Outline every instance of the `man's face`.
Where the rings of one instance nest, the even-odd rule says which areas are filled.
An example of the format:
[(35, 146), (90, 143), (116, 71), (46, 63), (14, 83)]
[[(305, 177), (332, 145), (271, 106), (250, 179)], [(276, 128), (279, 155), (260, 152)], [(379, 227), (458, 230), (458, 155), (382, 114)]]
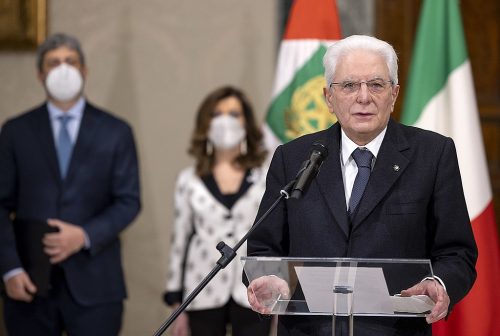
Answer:
[(50, 71), (54, 68), (58, 66), (63, 63), (70, 65), (78, 69), (81, 73), (83, 78), (85, 79), (87, 71), (85, 67), (82, 64), (78, 53), (74, 50), (64, 46), (55, 49), (47, 52), (44, 56), (42, 64), (42, 69), (39, 73), (38, 76), (41, 82), (44, 83), (47, 76)]
[(376, 53), (364, 50), (354, 51), (339, 59), (333, 81), (337, 83), (355, 83), (376, 80), (386, 86), (381, 90), (370, 90), (366, 84), (362, 83), (358, 90), (349, 93), (342, 89), (342, 85), (335, 85), (324, 89), (325, 98), (330, 111), (335, 114), (344, 131), (348, 137), (358, 145), (364, 145), (374, 139), (387, 125), (390, 115), (393, 111), (395, 102), (399, 91), (399, 85), (392, 85), (386, 82), (390, 80), (388, 67), (383, 57)]

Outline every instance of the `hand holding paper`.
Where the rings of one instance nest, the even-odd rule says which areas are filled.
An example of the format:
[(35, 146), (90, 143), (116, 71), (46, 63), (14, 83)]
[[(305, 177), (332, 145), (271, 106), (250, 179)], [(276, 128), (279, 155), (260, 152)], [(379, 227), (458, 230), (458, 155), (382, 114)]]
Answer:
[(435, 280), (425, 280), (408, 289), (401, 292), (401, 296), (405, 297), (415, 295), (426, 295), (430, 297), (436, 304), (431, 311), (426, 317), (426, 321), (430, 324), (438, 321), (446, 316), (448, 312), (448, 308), (450, 303), (450, 299), (447, 293), (443, 287)]

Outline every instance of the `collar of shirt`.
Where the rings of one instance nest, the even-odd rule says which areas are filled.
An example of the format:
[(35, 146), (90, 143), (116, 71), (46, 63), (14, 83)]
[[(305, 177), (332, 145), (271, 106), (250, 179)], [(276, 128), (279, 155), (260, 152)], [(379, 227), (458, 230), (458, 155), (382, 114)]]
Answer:
[(67, 115), (72, 117), (68, 123), (68, 129), (72, 142), (75, 143), (78, 133), (80, 125), (83, 115), (86, 102), (83, 96), (78, 99), (78, 100), (66, 113), (57, 107), (51, 102), (47, 102), (47, 107), (53, 131), (54, 139), (57, 144), (57, 139), (59, 132), (61, 124), (58, 120), (60, 116)]
[[(353, 160), (351, 156), (352, 153), (356, 148), (361, 147), (348, 138), (343, 129), (341, 129), (341, 160), (342, 166), (345, 166)], [(387, 129), (387, 125), (377, 136), (377, 137), (363, 147), (368, 149), (373, 154), (374, 158), (373, 164), (375, 162)]]

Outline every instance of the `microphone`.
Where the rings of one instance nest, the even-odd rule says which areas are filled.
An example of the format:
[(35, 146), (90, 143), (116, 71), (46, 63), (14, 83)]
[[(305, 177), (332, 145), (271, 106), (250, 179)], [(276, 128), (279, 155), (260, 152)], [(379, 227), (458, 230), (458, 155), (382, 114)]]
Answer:
[(306, 191), (312, 181), (317, 175), (322, 164), (324, 160), (328, 155), (328, 149), (322, 144), (317, 142), (312, 145), (311, 154), (309, 160), (305, 161), (303, 166), (299, 172), (300, 176), (296, 180), (291, 193), (291, 198), (300, 199)]

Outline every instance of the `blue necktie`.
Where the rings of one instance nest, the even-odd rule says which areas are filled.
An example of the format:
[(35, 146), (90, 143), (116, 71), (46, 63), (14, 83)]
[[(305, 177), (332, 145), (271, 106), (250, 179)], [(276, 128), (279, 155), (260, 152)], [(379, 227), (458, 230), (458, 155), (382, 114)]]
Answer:
[(371, 166), (373, 155), (369, 150), (360, 148), (358, 148), (353, 151), (352, 156), (356, 163), (358, 167), (358, 172), (355, 179), (352, 190), (351, 197), (350, 197), (348, 214), (351, 219), (361, 199), (369, 179), (371, 171)]
[(58, 136), (57, 147), (57, 152), (59, 164), (60, 171), (62, 179), (66, 178), (66, 175), (70, 160), (72, 151), (72, 143), (67, 126), (67, 124), (71, 117), (67, 115), (65, 115), (58, 118), (61, 124)]

